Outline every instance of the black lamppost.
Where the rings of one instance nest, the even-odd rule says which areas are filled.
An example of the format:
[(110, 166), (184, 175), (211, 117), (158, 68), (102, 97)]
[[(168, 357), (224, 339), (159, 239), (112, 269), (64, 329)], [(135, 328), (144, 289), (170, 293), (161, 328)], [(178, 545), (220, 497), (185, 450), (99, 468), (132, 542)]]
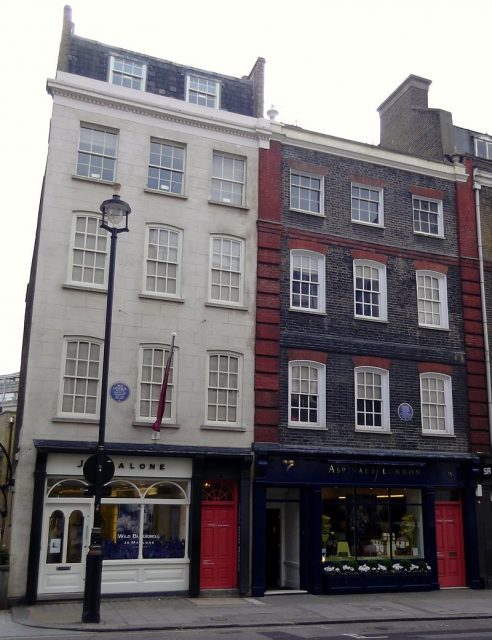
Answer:
[(105, 483), (110, 480), (114, 472), (114, 466), (112, 462), (105, 454), (105, 436), (109, 365), (113, 299), (116, 247), (118, 234), (122, 232), (129, 232), (128, 219), (131, 209), (128, 203), (121, 200), (119, 195), (115, 194), (112, 198), (103, 202), (100, 207), (102, 218), (100, 227), (106, 229), (111, 235), (110, 255), (108, 281), (103, 359), (98, 444), (95, 454), (88, 462), (92, 462), (83, 471), (93, 484), (94, 500), (93, 526), (91, 532), (90, 545), (86, 560), (86, 570), (82, 622), (87, 623), (100, 623), (101, 582), (102, 576), (101, 500)]

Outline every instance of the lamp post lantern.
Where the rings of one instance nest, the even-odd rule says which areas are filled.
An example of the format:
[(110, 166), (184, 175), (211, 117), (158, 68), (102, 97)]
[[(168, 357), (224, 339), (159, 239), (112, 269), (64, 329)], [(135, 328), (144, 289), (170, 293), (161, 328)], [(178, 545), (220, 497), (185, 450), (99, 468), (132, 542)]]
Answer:
[[(102, 576), (102, 560), (101, 515), (100, 510), (104, 484), (110, 480), (114, 473), (114, 466), (110, 458), (105, 455), (105, 438), (109, 367), (114, 281), (117, 237), (120, 232), (129, 232), (128, 223), (128, 216), (131, 212), (131, 207), (116, 194), (112, 198), (104, 201), (100, 207), (102, 214), (101, 227), (108, 231), (111, 235), (105, 327), (103, 357), (100, 412), (97, 451), (88, 461), (94, 462), (84, 469), (84, 473), (93, 486), (94, 498), (93, 527), (91, 531), (90, 544), (86, 559), (86, 567), (82, 622), (87, 623), (100, 623), (101, 584)], [(115, 190), (119, 189), (119, 185), (115, 185)]]

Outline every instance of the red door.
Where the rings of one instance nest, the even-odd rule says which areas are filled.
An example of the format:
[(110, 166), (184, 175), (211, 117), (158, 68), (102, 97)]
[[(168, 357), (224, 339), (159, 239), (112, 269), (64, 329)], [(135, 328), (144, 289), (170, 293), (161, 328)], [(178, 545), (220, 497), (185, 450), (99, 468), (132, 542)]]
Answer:
[(200, 589), (232, 589), (236, 587), (237, 573), (237, 512), (236, 489), (235, 483), (231, 481), (220, 481), (216, 482), (204, 482), (202, 496), (201, 525), (201, 556)]
[(464, 546), (463, 541), (463, 533), (461, 509), (461, 504), (458, 502), (435, 502), (438, 570), (439, 584), (441, 588), (465, 586)]

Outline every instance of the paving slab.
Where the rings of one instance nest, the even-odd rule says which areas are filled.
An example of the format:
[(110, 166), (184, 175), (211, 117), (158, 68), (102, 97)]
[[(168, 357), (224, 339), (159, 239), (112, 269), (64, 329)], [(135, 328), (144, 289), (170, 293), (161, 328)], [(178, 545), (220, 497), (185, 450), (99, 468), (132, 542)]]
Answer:
[(216, 597), (190, 598), (173, 596), (121, 598), (104, 598), (101, 603), (101, 624), (81, 623), (82, 602), (76, 601), (38, 603), (34, 605), (14, 607), (11, 611), (12, 622), (32, 627), (85, 631), (126, 631), (211, 628), (226, 629), (249, 627), (270, 627), (282, 625), (308, 625), (347, 622), (372, 622), (445, 619), (492, 618), (492, 590), (457, 589), (417, 593), (400, 593), (333, 595), (294, 594), (270, 595), (262, 598), (242, 597)]

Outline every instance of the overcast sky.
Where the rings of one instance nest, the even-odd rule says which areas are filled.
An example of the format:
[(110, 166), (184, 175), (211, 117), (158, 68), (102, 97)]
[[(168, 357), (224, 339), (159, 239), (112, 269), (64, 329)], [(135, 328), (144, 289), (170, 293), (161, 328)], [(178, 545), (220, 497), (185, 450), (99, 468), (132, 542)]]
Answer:
[[(239, 77), (248, 73), (259, 55), (266, 59), (266, 109), (274, 102), (280, 113), (280, 121), (350, 139), (379, 144), (379, 122), (376, 108), (411, 73), (431, 79), (430, 106), (452, 111), (454, 124), (492, 134), (490, 51), (491, 0), (307, 0), (301, 3), (285, 0), (245, 0), (179, 0), (71, 0), (75, 34), (172, 61)], [(3, 70), (1, 108), (2, 228), (0, 235), (1, 298), (0, 374), (19, 371), (26, 285), (28, 281), (41, 183), (46, 157), (51, 101), (45, 90), (46, 79), (55, 75), (64, 4), (63, 0), (3, 0), (0, 10), (0, 48)]]

